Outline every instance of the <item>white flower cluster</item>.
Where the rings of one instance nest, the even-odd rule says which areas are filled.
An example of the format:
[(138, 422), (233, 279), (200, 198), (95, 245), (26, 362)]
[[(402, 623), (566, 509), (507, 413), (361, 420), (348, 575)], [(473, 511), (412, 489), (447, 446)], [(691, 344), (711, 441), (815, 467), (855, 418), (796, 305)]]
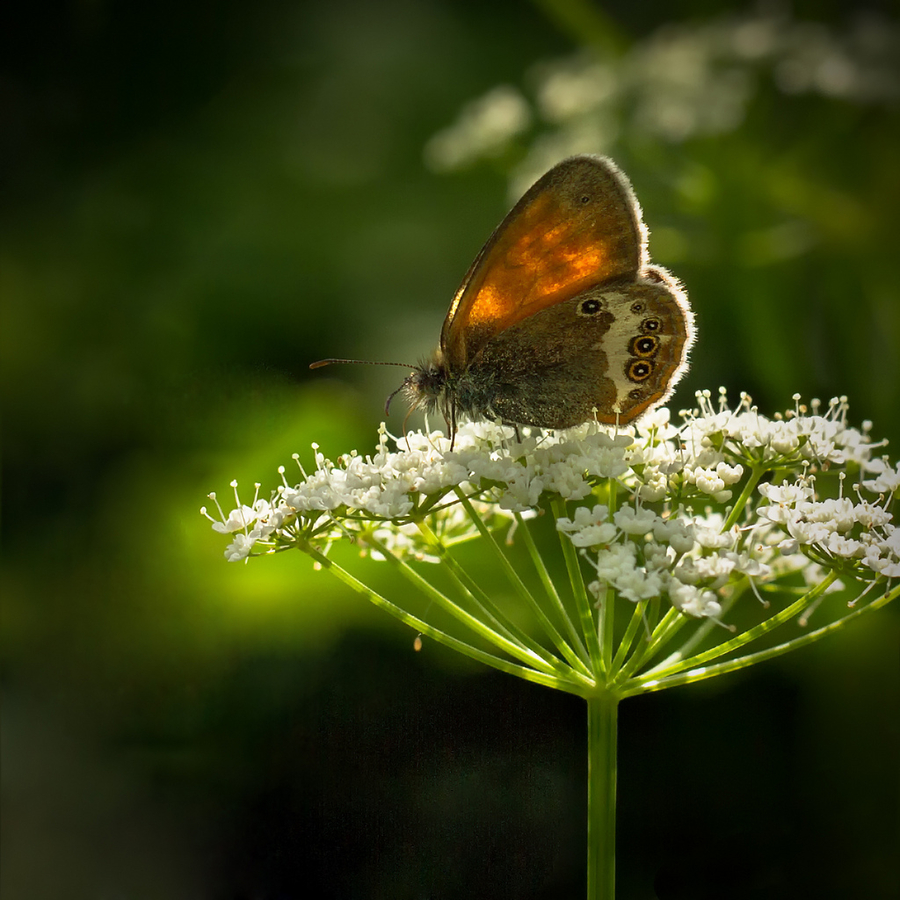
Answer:
[[(415, 432), (392, 440), (382, 425), (377, 451), (366, 458), (353, 453), (332, 463), (316, 450), (316, 470), (294, 486), (285, 479), (269, 500), (256, 497), (250, 505), (240, 504), (235, 485), (236, 510), (213, 521), (214, 530), (234, 536), (225, 554), (230, 561), (296, 546), (326, 553), (333, 541), (352, 539), (375, 558), (385, 553), (437, 563), (435, 540), (445, 546), (477, 536), (482, 523), (490, 528), (512, 521), (516, 512), (531, 515), (549, 499), (577, 504), (570, 516), (558, 518), (557, 527), (583, 553), (598, 577), (590, 587), (599, 600), (610, 589), (634, 603), (662, 597), (687, 615), (717, 619), (736, 585), (758, 587), (788, 575), (802, 574), (808, 581), (822, 577), (823, 568), (865, 580), (900, 578), (900, 531), (892, 524), (891, 507), (900, 490), (900, 468), (873, 457), (867, 426), (861, 431), (846, 424), (846, 400), (834, 400), (823, 414), (816, 402), (771, 419), (761, 416), (745, 395), (732, 411), (723, 392), (715, 409), (708, 392), (698, 395), (699, 406), (675, 428), (666, 409), (655, 410), (636, 426), (617, 430), (591, 423), (564, 432), (543, 434), (486, 423), (464, 423), (453, 442), (441, 434)], [(842, 494), (847, 473), (855, 478), (856, 503)], [(482, 522), (473, 522), (458, 495), (467, 496)]]
[[(472, 486), (465, 483), (468, 472), (449, 452), (450, 441), (440, 433), (428, 435), (411, 431), (393, 451), (389, 450), (387, 430), (381, 425), (377, 450), (373, 456), (360, 457), (355, 451), (338, 459), (336, 464), (325, 458), (314, 443), (316, 470), (297, 485), (290, 486), (281, 467), (282, 485), (276, 489), (269, 501), (256, 498), (251, 506), (240, 505), (236, 482), (232, 482), (238, 507), (226, 516), (213, 493), (209, 497), (216, 503), (223, 520), (212, 520), (215, 531), (236, 535), (225, 552), (227, 561), (239, 561), (256, 552), (271, 552), (293, 546), (300, 540), (308, 540), (325, 553), (333, 541), (359, 537), (363, 531), (373, 540), (360, 548), (378, 558), (382, 555), (370, 547), (379, 544), (390, 552), (433, 562), (438, 562), (410, 517), (415, 511), (424, 514), (418, 504), (428, 501), (437, 509), (430, 514), (441, 539), (448, 544), (479, 534), (459, 504), (441, 508), (439, 498), (460, 484), (471, 494)], [(485, 516), (498, 515), (501, 511), (482, 501), (476, 505)], [(457, 442), (464, 445), (469, 429), (457, 435)]]
[(801, 547), (812, 556), (817, 556), (827, 563), (839, 566), (840, 560), (859, 560), (874, 573), (889, 578), (900, 578), (900, 530), (894, 524), (883, 495), (880, 504), (866, 499), (860, 494), (856, 503), (846, 497), (817, 501), (812, 484), (786, 482), (781, 485), (763, 484), (758, 490), (770, 503), (760, 509), (760, 517), (780, 526), (788, 537), (778, 546), (790, 553)]
[(587, 557), (599, 576), (588, 588), (600, 600), (610, 587), (620, 596), (635, 603), (664, 596), (679, 610), (691, 616), (717, 618), (722, 610), (719, 591), (742, 576), (766, 580), (772, 576), (771, 568), (740, 547), (742, 535), (736, 526), (723, 530), (724, 522), (720, 514), (711, 513), (701, 516), (684, 515), (667, 518), (640, 506), (624, 505), (611, 515), (608, 506), (598, 504), (592, 508), (580, 507), (572, 519), (562, 518), (557, 521), (557, 528), (568, 535), (576, 546), (594, 551)]

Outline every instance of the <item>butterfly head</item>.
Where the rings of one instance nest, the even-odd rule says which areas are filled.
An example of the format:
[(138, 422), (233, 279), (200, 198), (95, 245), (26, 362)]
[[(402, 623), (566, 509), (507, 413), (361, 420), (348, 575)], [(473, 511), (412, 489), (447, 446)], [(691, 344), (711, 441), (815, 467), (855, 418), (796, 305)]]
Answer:
[(427, 415), (438, 411), (445, 420), (451, 435), (455, 432), (456, 422), (456, 407), (450, 372), (443, 353), (439, 348), (433, 356), (417, 365), (397, 390), (388, 397), (385, 407), (387, 415), (392, 398), (399, 393), (403, 394), (411, 410), (422, 409)]

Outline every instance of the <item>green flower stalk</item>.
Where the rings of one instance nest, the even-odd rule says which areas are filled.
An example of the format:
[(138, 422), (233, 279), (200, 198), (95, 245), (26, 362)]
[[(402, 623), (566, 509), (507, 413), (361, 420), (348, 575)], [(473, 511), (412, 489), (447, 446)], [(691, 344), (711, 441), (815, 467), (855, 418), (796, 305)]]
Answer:
[[(797, 649), (888, 603), (900, 593), (900, 532), (891, 515), (900, 491), (900, 465), (892, 466), (868, 431), (848, 425), (846, 398), (834, 399), (824, 411), (816, 401), (768, 419), (744, 395), (732, 410), (722, 390), (716, 403), (706, 391), (676, 427), (665, 408), (656, 410), (631, 427), (617, 429), (590, 423), (555, 434), (488, 423), (465, 423), (452, 442), (441, 433), (412, 432), (395, 440), (382, 426), (374, 455), (349, 454), (332, 463), (316, 450), (316, 469), (294, 485), (285, 477), (270, 497), (242, 505), (235, 486), (236, 509), (213, 520), (214, 530), (232, 537), (224, 556), (232, 561), (298, 548), (344, 583), (419, 632), (499, 670), (585, 698), (588, 707), (589, 799), (588, 898), (614, 897), (617, 705), (623, 698), (714, 677)], [(396, 567), (413, 589), (407, 598), (384, 598), (329, 557), (333, 544), (350, 541), (368, 558)], [(479, 540), (522, 604), (513, 611), (497, 602), (461, 564), (458, 544)], [(536, 517), (550, 515), (555, 526), (559, 566), (536, 541)], [(524, 571), (510, 544), (524, 548), (530, 571)], [(567, 574), (561, 585), (550, 574), (559, 569)]]

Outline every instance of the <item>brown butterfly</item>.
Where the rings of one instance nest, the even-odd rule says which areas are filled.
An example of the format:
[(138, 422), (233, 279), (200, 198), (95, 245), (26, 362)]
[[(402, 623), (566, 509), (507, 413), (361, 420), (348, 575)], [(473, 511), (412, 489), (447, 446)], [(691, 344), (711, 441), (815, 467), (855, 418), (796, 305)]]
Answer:
[[(583, 154), (563, 160), (539, 179), (510, 211), (476, 257), (453, 300), (441, 331), (439, 348), (428, 362), (413, 368), (401, 387), (412, 406), (441, 411), (452, 437), (461, 415), (553, 429), (572, 427), (589, 420), (625, 425), (667, 399), (687, 366), (687, 355), (693, 340), (693, 315), (681, 284), (663, 268), (649, 264), (640, 209), (627, 178), (611, 160)], [(314, 363), (312, 367), (345, 360), (330, 359)]]

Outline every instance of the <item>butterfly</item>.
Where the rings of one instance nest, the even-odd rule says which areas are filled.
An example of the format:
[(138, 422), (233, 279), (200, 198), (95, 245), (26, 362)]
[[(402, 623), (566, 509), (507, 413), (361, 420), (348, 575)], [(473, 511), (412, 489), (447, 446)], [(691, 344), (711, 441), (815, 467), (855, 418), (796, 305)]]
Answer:
[[(396, 393), (403, 392), (412, 407), (441, 412), (452, 438), (462, 417), (493, 420), (508, 424), (563, 429), (591, 420), (609, 424), (628, 424), (667, 399), (687, 367), (687, 357), (694, 338), (693, 316), (683, 287), (667, 270), (648, 262), (646, 229), (629, 180), (610, 159), (581, 154), (563, 160), (541, 177), (512, 208), (476, 257), (454, 297), (441, 330), (439, 347), (430, 359), (413, 369)], [(344, 360), (331, 359), (313, 363), (313, 367)]]

